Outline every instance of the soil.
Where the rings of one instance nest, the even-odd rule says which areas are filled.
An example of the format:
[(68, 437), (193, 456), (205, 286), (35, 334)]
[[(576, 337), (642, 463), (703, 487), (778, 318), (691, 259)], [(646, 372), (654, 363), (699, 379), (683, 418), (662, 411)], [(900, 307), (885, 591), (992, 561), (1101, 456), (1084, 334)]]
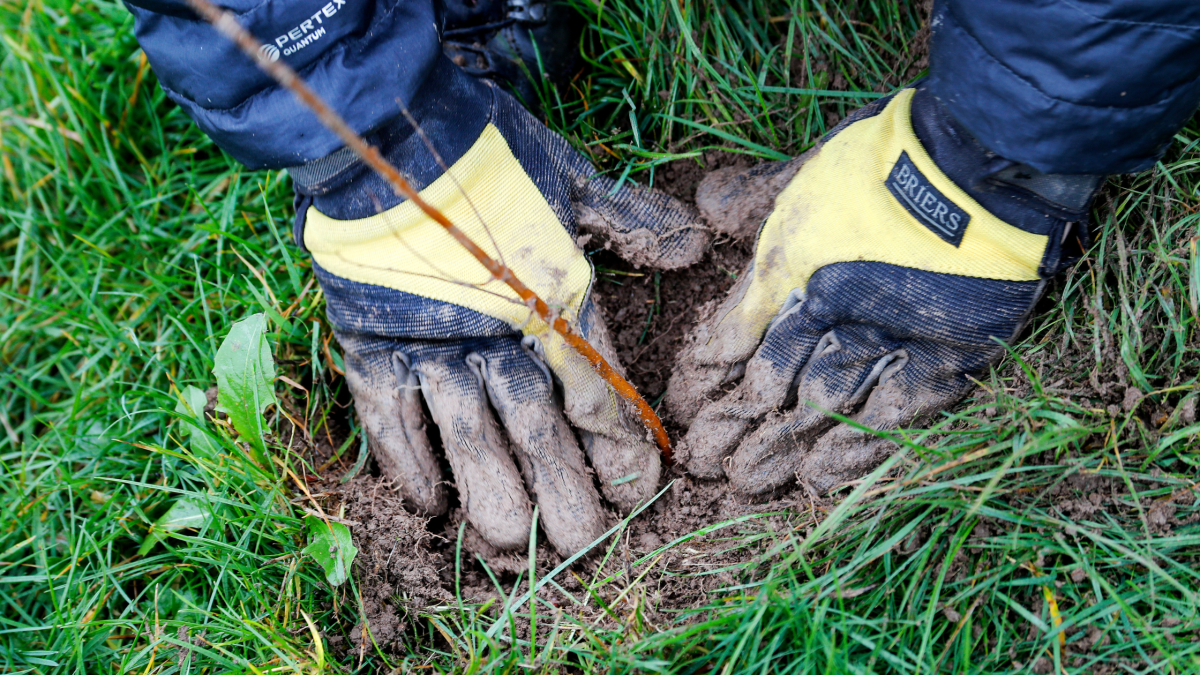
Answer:
[[(362, 475), (342, 486), (333, 487), (332, 491), (339, 496), (347, 518), (358, 522), (352, 529), (355, 544), (359, 550), (355, 561), (364, 611), (376, 644), (387, 645), (393, 643), (407, 627), (402, 613), (449, 601), (453, 595), (443, 586), (439, 571), (444, 563), (430, 545), (435, 536), (427, 530), (425, 520), (406, 511), (396, 493), (381, 477)], [(361, 623), (348, 634), (353, 645), (362, 647), (364, 634)]]
[[(656, 273), (639, 270), (608, 251), (600, 251), (592, 258), (597, 267), (616, 270), (633, 276), (601, 273), (592, 296), (602, 308), (620, 361), (625, 366), (630, 381), (652, 405), (656, 405), (665, 392), (670, 373), (687, 331), (694, 323), (700, 308), (724, 297), (748, 261), (753, 241), (718, 235), (705, 258), (688, 269)], [(689, 159), (671, 162), (660, 169), (654, 179), (655, 187), (686, 203), (694, 204), (696, 188), (708, 171), (749, 167), (754, 163), (743, 154), (708, 152), (704, 158), (704, 167)], [(665, 412), (665, 407), (657, 407), (669, 430), (677, 433), (681, 430)]]
[[(671, 469), (667, 493), (634, 520), (612, 545), (611, 554), (598, 553), (579, 561), (556, 578), (557, 586), (539, 590), (539, 597), (557, 607), (572, 606), (572, 617), (607, 629), (622, 623), (613, 615), (630, 615), (636, 610), (645, 630), (660, 630), (678, 619), (679, 612), (711, 604), (713, 591), (737, 583), (742, 565), (756, 561), (761, 553), (746, 544), (746, 534), (788, 532), (813, 526), (832, 506), (831, 502), (807, 499), (756, 503), (740, 502), (722, 482), (695, 480)], [(455, 607), (455, 575), (460, 525), (462, 530), (461, 595), (470, 604), (507, 600), (519, 575), (529, 570), (526, 554), (495, 551), (464, 522), (461, 508), (433, 521), (410, 514), (383, 478), (365, 472), (341, 486), (334, 478), (316, 486), (327, 507), (340, 510), (351, 527), (358, 553), (354, 563), (370, 637), (386, 652), (403, 652), (398, 642), (419, 612), (436, 612)], [(328, 636), (331, 648), (340, 652), (372, 648), (361, 622), (342, 636)], [(581, 608), (577, 603), (588, 596), (582, 581), (608, 577), (623, 571), (643, 576), (637, 584), (626, 580), (591, 587), (609, 609), (608, 613), (594, 601)], [(536, 551), (536, 573), (539, 578), (563, 561), (543, 539)], [(698, 536), (660, 552), (664, 546), (703, 527), (741, 517), (750, 516), (705, 536)], [(528, 627), (517, 622), (517, 638), (528, 638)], [(633, 565), (649, 556), (650, 564)]]

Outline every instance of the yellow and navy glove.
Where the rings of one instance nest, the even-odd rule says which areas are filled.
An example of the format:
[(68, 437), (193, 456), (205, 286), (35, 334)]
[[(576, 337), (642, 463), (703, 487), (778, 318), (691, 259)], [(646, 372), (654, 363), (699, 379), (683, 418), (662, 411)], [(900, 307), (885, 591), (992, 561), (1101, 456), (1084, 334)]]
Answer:
[(726, 475), (739, 492), (762, 496), (796, 480), (816, 494), (865, 474), (894, 451), (895, 444), (828, 417), (823, 411), (836, 412), (872, 429), (896, 429), (945, 408), (963, 396), (975, 377), (996, 361), (1026, 323), (1047, 279), (1075, 259), (1087, 244), (1086, 213), (1101, 178), (1093, 176), (1048, 176), (989, 153), (956, 123), (932, 95), (920, 88), (905, 90), (856, 111), (803, 157), (739, 172), (715, 172), (698, 188), (697, 205), (714, 229), (735, 234), (759, 227), (753, 260), (723, 303), (708, 309), (688, 340), (665, 397), (672, 413), (691, 425), (680, 453), (691, 473), (708, 479)]
[[(343, 154), (291, 171), (298, 190), (297, 235), (310, 252), (345, 359), (346, 378), (377, 462), (414, 508), (435, 515), (447, 510), (447, 492), (434, 450), (441, 443), (469, 523), (492, 545), (504, 549), (526, 545), (532, 521), (531, 494), (538, 504), (547, 538), (562, 554), (571, 554), (595, 539), (607, 525), (585, 452), (607, 500), (625, 512), (654, 493), (660, 474), (658, 451), (643, 427), (588, 363), (433, 221), (412, 204), (397, 198), (383, 181)], [(559, 136), (545, 128), (501, 90), (463, 75), (443, 84), (413, 112), (422, 129), (418, 134), (401, 120), (372, 139), (427, 200), (556, 309), (619, 370), (601, 315), (589, 297), (594, 278), (591, 264), (575, 242), (581, 228), (636, 263), (664, 269), (688, 266), (702, 255), (710, 237), (692, 210), (660, 193), (630, 184), (617, 190)], [(427, 428), (422, 399), (437, 432)]]

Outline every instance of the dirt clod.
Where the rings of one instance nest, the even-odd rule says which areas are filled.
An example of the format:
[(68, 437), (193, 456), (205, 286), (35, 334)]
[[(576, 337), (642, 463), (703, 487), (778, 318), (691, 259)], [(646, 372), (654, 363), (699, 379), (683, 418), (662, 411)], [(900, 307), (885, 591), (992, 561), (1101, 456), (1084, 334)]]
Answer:
[(425, 519), (408, 513), (394, 488), (380, 477), (362, 475), (344, 485), (327, 485), (325, 490), (338, 498), (347, 515), (360, 524), (353, 528), (354, 542), (358, 549), (355, 564), (361, 584), (360, 589), (370, 636), (366, 636), (360, 623), (347, 636), (356, 647), (373, 637), (376, 644), (386, 649), (406, 627), (401, 614), (406, 607), (419, 608), (429, 604), (449, 600), (452, 596), (442, 585), (439, 574), (440, 562), (430, 551), (430, 541), (434, 536), (427, 529)]
[(1141, 401), (1144, 395), (1138, 388), (1130, 386), (1126, 389), (1124, 395), (1122, 405), (1123, 410), (1127, 413), (1132, 412)]

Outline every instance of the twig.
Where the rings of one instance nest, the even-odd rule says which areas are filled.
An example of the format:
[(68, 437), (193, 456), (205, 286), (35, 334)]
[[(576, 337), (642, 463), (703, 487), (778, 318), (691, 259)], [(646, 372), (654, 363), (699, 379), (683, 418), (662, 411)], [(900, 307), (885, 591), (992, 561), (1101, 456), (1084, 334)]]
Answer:
[(494, 260), (436, 208), (426, 202), (379, 152), (358, 134), (301, 79), (297, 73), (281, 60), (272, 61), (263, 51), (263, 45), (241, 26), (232, 14), (217, 7), (208, 0), (187, 0), (190, 6), (222, 34), (233, 42), (265, 72), (294, 95), (315, 114), (323, 125), (337, 135), (354, 153), (391, 184), (397, 194), (409, 200), (443, 228), (498, 280), (506, 284), (573, 348), (586, 359), (599, 375), (611, 385), (617, 394), (635, 406), (643, 422), (652, 433), (665, 461), (672, 459), (670, 441), (660, 419), (632, 385), (622, 378), (588, 341), (573, 331), (568, 322), (527, 286), (506, 266)]

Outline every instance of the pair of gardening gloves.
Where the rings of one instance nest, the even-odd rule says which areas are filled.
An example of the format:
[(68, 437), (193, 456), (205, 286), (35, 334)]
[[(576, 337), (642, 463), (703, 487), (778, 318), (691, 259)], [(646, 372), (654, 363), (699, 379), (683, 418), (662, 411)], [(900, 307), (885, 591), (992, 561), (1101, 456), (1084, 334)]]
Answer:
[[(620, 371), (602, 314), (590, 297), (595, 274), (580, 243), (585, 237), (648, 269), (678, 269), (700, 261), (714, 234), (756, 237), (754, 256), (723, 303), (704, 308), (678, 360), (665, 399), (674, 419), (689, 427), (677, 456), (695, 477), (727, 480), (740, 494), (764, 496), (795, 483), (817, 494), (864, 475), (898, 447), (884, 432), (909, 426), (956, 402), (1020, 332), (1048, 279), (1070, 262), (1087, 242), (1086, 211), (1099, 179), (1047, 176), (999, 158), (977, 144), (919, 84), (854, 112), (807, 153), (796, 159), (710, 174), (697, 190), (698, 210), (650, 189), (596, 175), (592, 165), (498, 87), (466, 77), (453, 83), (454, 113), (417, 111), (420, 133), (403, 119), (371, 138), (432, 204), (539, 295)], [(483, 539), (501, 550), (527, 545), (537, 504), (545, 537), (565, 556), (587, 547), (609, 526), (605, 501), (625, 514), (656, 494), (662, 470), (659, 451), (636, 414), (564, 339), (422, 212), (344, 152), (293, 171), (298, 193), (297, 237), (310, 252), (344, 356), (346, 378), (375, 459), (413, 509), (429, 516), (447, 512), (451, 482), (467, 520)]]

